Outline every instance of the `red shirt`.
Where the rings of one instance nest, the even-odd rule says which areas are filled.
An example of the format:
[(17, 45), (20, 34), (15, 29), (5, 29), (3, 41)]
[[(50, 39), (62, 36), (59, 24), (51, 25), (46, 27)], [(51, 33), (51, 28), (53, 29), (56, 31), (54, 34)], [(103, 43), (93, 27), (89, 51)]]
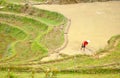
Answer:
[(88, 43), (89, 42), (85, 41), (82, 43), (84, 46), (88, 45)]

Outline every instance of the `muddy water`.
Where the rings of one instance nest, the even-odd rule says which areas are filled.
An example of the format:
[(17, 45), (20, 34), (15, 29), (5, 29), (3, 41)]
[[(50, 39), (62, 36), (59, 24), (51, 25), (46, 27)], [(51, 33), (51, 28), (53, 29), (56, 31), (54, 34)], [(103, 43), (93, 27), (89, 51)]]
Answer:
[(71, 27), (70, 27), (68, 36), (69, 42), (67, 46), (64, 50), (61, 51), (61, 53), (69, 54), (70, 55), (75, 54), (79, 54), (79, 49), (83, 40), (87, 40), (89, 39), (91, 41), (87, 47), (92, 50), (99, 50), (100, 48), (104, 48), (107, 44), (107, 42), (113, 35), (120, 34), (120, 1), (113, 1), (108, 2), (104, 2), (86, 3), (75, 4), (65, 5), (40, 5), (34, 6), (42, 9), (46, 9), (51, 11), (55, 11), (61, 13), (70, 19), (71, 19)]

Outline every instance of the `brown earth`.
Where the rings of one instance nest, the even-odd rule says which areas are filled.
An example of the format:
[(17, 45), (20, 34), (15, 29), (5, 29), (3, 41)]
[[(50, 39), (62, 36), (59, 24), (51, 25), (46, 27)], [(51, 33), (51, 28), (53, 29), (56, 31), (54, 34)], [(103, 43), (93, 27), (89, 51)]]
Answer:
[(42, 9), (51, 10), (49, 11), (54, 11), (58, 12), (62, 14), (68, 18), (71, 19), (71, 25), (70, 27), (68, 36), (69, 42), (66, 48), (59, 53), (61, 53), (70, 55), (79, 54), (80, 54), (80, 50), (81, 42), (84, 40), (89, 40), (91, 41), (87, 47), (88, 48), (94, 52), (97, 50), (98, 50), (105, 47), (107, 44), (107, 42), (113, 35), (120, 34), (120, 1), (110, 1), (108, 2), (103, 2), (85, 3), (74, 4), (64, 5), (35, 5), (35, 7)]

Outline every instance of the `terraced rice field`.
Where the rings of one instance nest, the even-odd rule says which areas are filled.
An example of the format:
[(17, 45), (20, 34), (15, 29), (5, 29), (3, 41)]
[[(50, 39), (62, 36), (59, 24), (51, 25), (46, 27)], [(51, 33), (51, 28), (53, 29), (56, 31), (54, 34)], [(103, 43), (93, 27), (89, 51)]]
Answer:
[[(14, 50), (13, 54), (16, 55), (11, 61), (19, 61), (24, 59), (25, 60), (30, 59), (32, 56), (35, 57), (41, 54), (41, 53), (45, 54), (45, 53), (47, 54), (49, 48), (48, 47), (46, 48), (47, 45), (45, 45), (46, 42), (42, 38), (50, 32), (54, 33), (56, 31), (53, 31), (54, 27), (58, 26), (62, 23), (64, 23), (64, 16), (58, 14), (54, 12), (51, 12), (43, 10), (37, 10), (40, 11), (36, 14), (37, 13), (33, 13), (33, 15), (31, 15), (27, 12), (26, 14), (22, 14), (26, 11), (25, 9), (23, 13), (22, 9), (21, 11), (22, 7), (26, 7), (21, 5), (3, 3), (2, 5), (4, 6), (4, 7), (0, 13), (0, 20), (2, 23), (1, 24), (1, 33), (5, 33), (10, 34), (17, 38), (17, 37), (19, 38), (20, 37), (21, 39), (15, 41), (10, 44), (6, 45), (6, 49), (7, 51), (7, 46), (10, 46), (13, 51), (14, 48)], [(58, 32), (56, 32), (60, 38), (58, 39), (61, 39), (63, 37), (62, 33), (63, 31), (61, 30), (60, 32), (58, 29)], [(31, 7), (29, 12), (32, 12), (38, 9), (34, 9)], [(60, 40), (61, 41), (59, 43), (55, 45), (57, 47), (64, 42)], [(56, 34), (53, 34), (51, 35), (55, 37), (53, 38), (57, 38), (59, 37), (55, 36)], [(7, 24), (6, 28), (2, 26), (4, 26), (3, 22), (4, 23)], [(42, 39), (43, 45), (40, 44), (40, 43)], [(52, 17), (51, 16), (52, 14), (56, 16)], [(19, 6), (17, 7), (11, 7), (13, 6)], [(51, 46), (52, 48), (52, 44), (48, 44)], [(58, 18), (56, 17), (60, 17), (59, 19), (55, 19)], [(36, 17), (35, 19), (32, 17)], [(47, 13), (46, 14), (46, 15), (43, 14)], [(53, 19), (52, 22), (51, 19)], [(12, 32), (13, 30), (15, 31), (13, 32)], [(14, 8), (14, 13), (13, 11)], [(45, 39), (48, 37), (44, 38)], [(13, 29), (17, 29), (15, 30)], [(48, 41), (47, 39), (46, 41)], [(41, 56), (43, 56), (42, 54)], [(21, 57), (22, 55), (22, 59)], [(58, 21), (60, 22), (57, 22)], [(5, 32), (2, 32), (3, 31)], [(33, 56), (34, 55), (36, 56)]]
[(35, 5), (35, 7), (42, 9), (44, 9), (61, 13), (63, 14), (72, 21), (71, 24), (68, 35), (69, 42), (66, 48), (59, 53), (61, 53), (69, 55), (80, 54), (80, 51), (79, 51), (82, 41), (86, 40), (90, 40), (92, 42), (87, 47), (93, 51), (99, 50), (100, 49), (104, 49), (105, 46), (107, 46), (107, 42), (112, 36), (120, 33), (119, 28), (120, 30), (120, 12), (120, 8), (118, 8), (120, 5), (119, 0), (118, 2), (112, 1), (108, 1), (110, 2), (105, 2), (101, 3), (97, 2), (93, 3), (88, 3), (84, 4), (84, 3), (79, 4), (61, 5)]
[[(91, 78), (93, 75), (95, 78), (99, 78), (100, 73), (102, 78), (103, 77), (107, 78), (112, 77), (119, 78), (120, 76), (118, 75), (120, 71), (120, 44), (119, 25), (120, 25), (119, 21), (120, 19), (119, 8), (115, 9), (119, 4), (119, 2), (94, 3), (79, 4), (61, 5), (44, 5), (36, 6), (19, 4), (19, 0), (18, 1), (13, 0), (10, 2), (0, 1), (0, 14), (0, 78), (7, 78), (11, 76), (11, 77), (15, 78), (27, 78), (31, 77), (36, 78), (42, 78), (46, 77), (51, 78), (57, 77), (55, 78), (71, 78), (76, 77)], [(89, 44), (88, 48), (90, 48), (90, 46), (95, 46), (94, 42), (93, 41), (100, 38), (100, 33), (98, 33), (103, 27), (108, 27), (106, 25), (110, 25), (110, 29), (111, 31), (109, 35), (110, 36), (103, 37), (106, 39), (101, 39), (104, 43), (97, 44), (95, 48), (98, 50), (95, 50), (96, 54), (88, 55), (81, 55), (80, 53), (76, 53), (79, 49), (79, 45), (82, 40), (88, 37), (83, 36), (79, 36), (77, 35), (85, 33), (87, 34), (96, 29), (95, 25), (97, 25), (99, 29), (98, 28), (99, 31), (96, 30), (94, 35), (98, 36), (96, 37), (91, 37), (88, 35), (91, 41), (92, 40), (93, 45)], [(99, 14), (99, 11), (96, 16), (96, 12), (96, 8), (97, 8), (97, 10), (103, 9), (105, 13), (101, 15), (101, 11), (100, 10), (101, 19), (97, 18)], [(89, 11), (85, 10), (85, 8), (89, 8), (91, 7), (93, 8), (92, 12), (88, 13)], [(92, 22), (91, 24), (90, 18), (96, 20), (95, 24), (94, 26)], [(106, 17), (112, 18), (107, 20), (106, 18), (102, 21), (105, 14)], [(83, 22), (79, 23), (79, 21), (86, 21), (84, 20), (88, 20), (88, 22)], [(79, 14), (77, 14), (77, 12), (81, 14), (79, 18), (77, 18)], [(84, 32), (86, 31), (82, 30), (87, 28), (88, 32)], [(44, 61), (45, 58), (51, 56), (51, 58), (46, 58), (48, 59)], [(108, 17), (112, 15), (116, 14), (116, 16), (110, 17)], [(108, 44), (106, 47), (107, 39), (108, 40)], [(98, 8), (100, 6), (104, 6), (105, 7)], [(14, 1), (18, 4), (14, 4), (13, 3)], [(108, 35), (109, 34), (105, 31), (106, 35)], [(99, 50), (100, 47), (105, 49), (103, 49)], [(72, 53), (73, 49), (75, 50), (74, 53)], [(106, 14), (108, 10), (110, 13)], [(100, 28), (102, 24), (104, 26), (101, 28)], [(109, 21), (113, 18), (112, 22)], [(92, 7), (94, 5), (98, 7)], [(110, 73), (110, 76), (106, 75)], [(89, 15), (93, 15), (91, 16), (88, 18)], [(104, 22), (106, 22), (105, 25), (103, 23)], [(114, 23), (114, 27), (111, 27), (113, 25)], [(106, 8), (109, 6), (109, 9)], [(95, 14), (93, 13), (95, 10)], [(76, 32), (81, 31), (78, 33)], [(102, 33), (104, 34), (102, 30)], [(100, 24), (101, 21), (102, 23)], [(101, 74), (106, 74), (104, 75)]]

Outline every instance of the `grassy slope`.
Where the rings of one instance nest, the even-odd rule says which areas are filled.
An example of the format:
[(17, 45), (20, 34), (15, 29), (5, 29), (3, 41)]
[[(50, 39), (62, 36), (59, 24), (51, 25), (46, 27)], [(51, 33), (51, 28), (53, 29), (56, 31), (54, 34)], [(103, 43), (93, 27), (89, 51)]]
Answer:
[(64, 41), (64, 36), (63, 38), (64, 33), (63, 35), (63, 30), (60, 29), (60, 27), (54, 27), (53, 29), (40, 40), (40, 43), (44, 45), (46, 47), (47, 47), (50, 52), (54, 52), (52, 51), (60, 47), (60, 44), (61, 46)]
[[(24, 30), (28, 34), (28, 38), (27, 36), (26, 40), (18, 42), (15, 44), (16, 48), (15, 49), (17, 52), (19, 56), (19, 58), (15, 60), (19, 61), (17, 60), (20, 59), (24, 59), (20, 57), (22, 56), (23, 58), (23, 56), (27, 58), (26, 59), (30, 58), (35, 54), (34, 58), (35, 57), (39, 55), (42, 56), (44, 56), (44, 54), (47, 50), (43, 49), (46, 48), (40, 43), (39, 42), (40, 39), (38, 38), (42, 38), (45, 34), (50, 33), (48, 32), (52, 30), (48, 30), (52, 27), (47, 28), (46, 25), (44, 25), (46, 24), (49, 25), (54, 26), (59, 25), (65, 21), (63, 21), (64, 17), (64, 16), (60, 14), (54, 12), (44, 11), (46, 10), (41, 10), (34, 8), (31, 7), (27, 9), (23, 10), (21, 10), (27, 7), (25, 6), (19, 5), (7, 3), (3, 1), (3, 2), (0, 3), (2, 7), (3, 5), (4, 7), (4, 8), (0, 10), (2, 11), (0, 15), (0, 20), (3, 22), (9, 23), (13, 25), (17, 26)], [(24, 16), (24, 14), (27, 14), (29, 17)], [(19, 13), (22, 15), (16, 14), (14, 13)], [(58, 46), (62, 44), (62, 43), (58, 44), (57, 44)], [(57, 34), (53, 34), (53, 36), (55, 35)], [(63, 37), (63, 35), (60, 36)], [(36, 19), (31, 19), (34, 18)], [(46, 23), (44, 24), (42, 24), (43, 23)], [(46, 32), (44, 31), (47, 30)], [(56, 46), (56, 45), (52, 45), (55, 46)], [(43, 54), (38, 54), (41, 53)], [(58, 18), (59, 16), (59, 20)], [(60, 31), (59, 33), (61, 33)], [(31, 43), (32, 41), (32, 45)], [(22, 48), (21, 46), (22, 44)], [(11, 12), (13, 13), (10, 13)], [(41, 22), (43, 22), (41, 23), (40, 22)], [(32, 52), (34, 53), (31, 53)]]
[(7, 50), (6, 48), (8, 48), (8, 45), (12, 43), (10, 42), (16, 41), (16, 39), (9, 35), (2, 33), (0, 33), (0, 45), (1, 43), (0, 48), (0, 58), (2, 58)]
[[(16, 43), (19, 45), (17, 46), (16, 44), (16, 49), (17, 53), (21, 53), (19, 54), (19, 58), (15, 59), (17, 60), (21, 58), (22, 61), (24, 56), (25, 59), (23, 60), (27, 59), (27, 57), (31, 58), (31, 56), (32, 56), (36, 53), (30, 53), (28, 52), (33, 52), (34, 48), (32, 51), (30, 48), (31, 44), (29, 45), (28, 46), (29, 41), (33, 41), (35, 37), (36, 37), (41, 34), (38, 34), (43, 32), (43, 30), (46, 30), (46, 26), (34, 20), (26, 18), (27, 17), (22, 17), (10, 15), (9, 14), (7, 15), (3, 14), (2, 16), (1, 14), (1, 20), (5, 22), (10, 23), (22, 28), (23, 30), (24, 28), (24, 31), (28, 32), (26, 33), (31, 33), (29, 34), (28, 35), (27, 40), (20, 43)], [(13, 19), (17, 19), (15, 21), (11, 20)], [(9, 16), (9, 20), (8, 18)], [(38, 51), (37, 53), (39, 53)], [(29, 57), (28, 55), (29, 53)], [(22, 55), (22, 59), (21, 57)], [(26, 51), (27, 50), (29, 51)]]
[[(4, 57), (8, 55), (9, 55), (9, 56), (13, 54), (9, 52), (8, 51), (13, 43), (14, 42), (18, 40), (21, 40), (25, 38), (26, 37), (26, 33), (24, 32), (20, 29), (13, 26), (8, 25), (10, 24), (0, 23), (0, 36), (1, 34), (0, 39), (0, 44), (1, 42), (0, 50), (0, 54), (3, 54), (0, 56)], [(8, 54), (7, 55), (7, 53), (8, 53)]]
[[(8, 24), (4, 22), (5, 23), (0, 23), (0, 33), (2, 33), (10, 35), (13, 37), (15, 37), (17, 39), (23, 39), (27, 36), (26, 32), (25, 32), (21, 29), (14, 26)], [(2, 22), (2, 21), (1, 20), (1, 22)]]
[(12, 12), (16, 13), (20, 13), (32, 16), (34, 18), (36, 18), (43, 22), (52, 26), (52, 25), (57, 26), (55, 25), (60, 25), (60, 24), (65, 22), (63, 20), (65, 19), (64, 16), (58, 13), (44, 10), (35, 8), (29, 5), (22, 5), (12, 4), (4, 1), (2, 2), (1, 0), (0, 5), (4, 7), (5, 8), (0, 9), (0, 11)]

